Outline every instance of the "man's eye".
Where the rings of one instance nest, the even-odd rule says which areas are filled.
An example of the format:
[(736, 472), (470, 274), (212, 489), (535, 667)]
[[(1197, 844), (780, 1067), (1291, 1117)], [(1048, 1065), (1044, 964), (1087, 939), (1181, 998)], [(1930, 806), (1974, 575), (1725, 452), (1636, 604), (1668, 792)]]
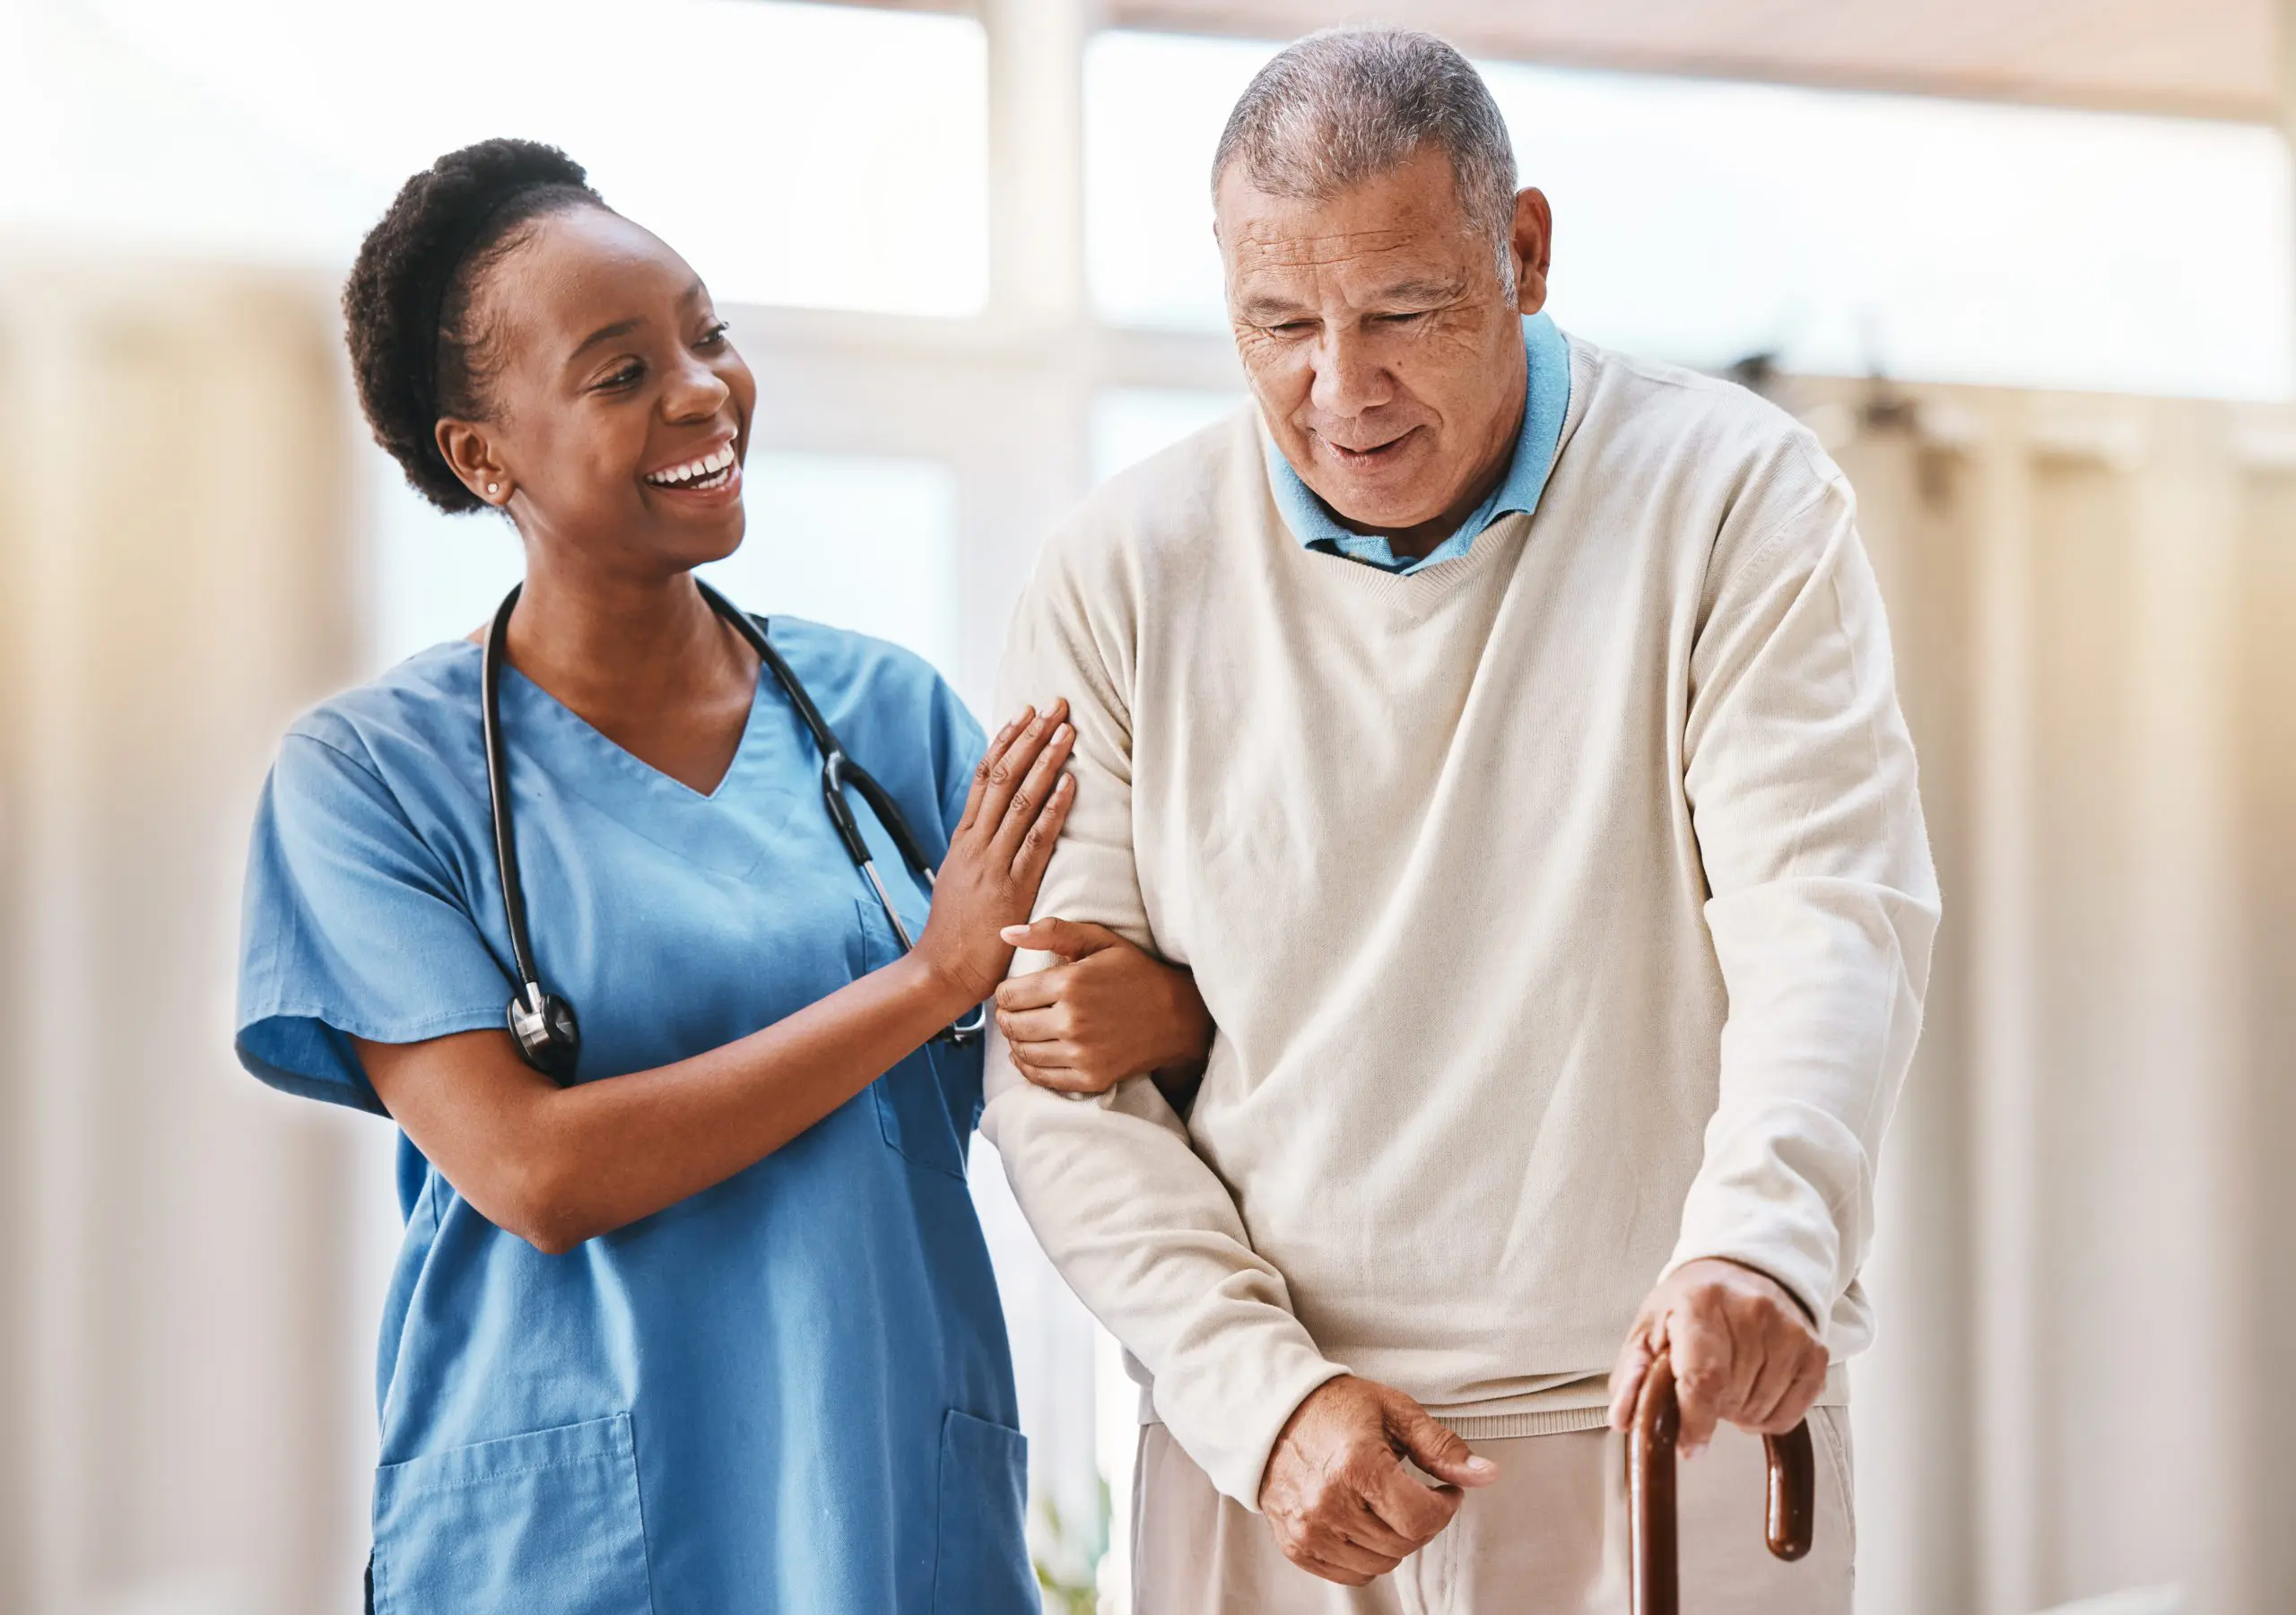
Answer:
[(1387, 314), (1377, 317), (1381, 323), (1391, 325), (1407, 324), (1422, 320), (1426, 317), (1426, 311), (1410, 311)]
[(1275, 334), (1292, 336), (1303, 335), (1311, 333), (1315, 327), (1314, 322), (1307, 320), (1292, 320), (1275, 324), (1268, 328)]

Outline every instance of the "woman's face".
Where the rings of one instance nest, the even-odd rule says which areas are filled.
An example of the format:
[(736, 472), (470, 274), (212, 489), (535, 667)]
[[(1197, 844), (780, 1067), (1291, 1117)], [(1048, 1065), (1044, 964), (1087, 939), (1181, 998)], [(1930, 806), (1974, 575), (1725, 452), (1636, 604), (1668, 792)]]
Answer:
[(439, 447), (472, 491), (512, 513), (525, 536), (555, 560), (641, 577), (683, 571), (731, 553), (743, 538), (742, 460), (755, 399), (754, 378), (729, 342), (705, 287), (683, 260), (647, 230), (609, 212), (582, 205), (546, 214), (527, 226), (526, 238), (485, 270), (470, 313), (480, 343), (473, 357), (485, 418), (440, 421)]

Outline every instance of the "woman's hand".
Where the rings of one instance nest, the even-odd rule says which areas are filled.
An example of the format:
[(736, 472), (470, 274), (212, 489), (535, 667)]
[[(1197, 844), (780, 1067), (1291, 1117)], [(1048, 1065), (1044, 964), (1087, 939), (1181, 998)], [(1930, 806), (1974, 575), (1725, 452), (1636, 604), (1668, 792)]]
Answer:
[(1004, 942), (1058, 955), (1063, 962), (1046, 970), (1006, 980), (996, 991), (996, 1020), (1022, 1074), (1038, 1086), (1069, 1093), (1099, 1094), (1128, 1078), (1199, 1064), (1208, 1054), (1214, 1026), (1188, 971), (1159, 961), (1104, 927), (1049, 918), (1005, 930)]
[(1075, 738), (1061, 700), (1041, 713), (1025, 709), (991, 741), (975, 773), (964, 812), (935, 882), (926, 926), (917, 945), (918, 957), (961, 1000), (961, 1014), (986, 999), (1009, 968), (1013, 950), (999, 933), (1028, 918), (1055, 842), (1074, 799), (1074, 779), (1062, 771)]

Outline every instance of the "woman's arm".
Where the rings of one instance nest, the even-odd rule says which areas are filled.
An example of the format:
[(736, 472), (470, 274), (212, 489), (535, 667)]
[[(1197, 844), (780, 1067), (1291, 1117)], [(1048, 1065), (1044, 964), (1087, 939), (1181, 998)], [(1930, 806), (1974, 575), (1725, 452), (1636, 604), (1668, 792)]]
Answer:
[(1006, 725), (984, 755), (941, 873), (918, 950), (747, 1038), (669, 1065), (561, 1089), (523, 1063), (506, 1031), (472, 1031), (404, 1046), (353, 1040), (362, 1065), (382, 1103), (422, 1153), (483, 1216), (553, 1255), (647, 1216), (731, 1177), (805, 1131), (989, 994), (1012, 958), (999, 929), (1027, 916), (1074, 789), (1063, 769), (1074, 738), (1060, 705)]
[(1005, 929), (1004, 942), (1057, 955), (1063, 962), (1045, 970), (1010, 978), (996, 989), (996, 1020), (1018, 1071), (1035, 1085), (1069, 1093), (1102, 1093), (1129, 1077), (1152, 1074), (1175, 1109), (1185, 1115), (1213, 1037), (1213, 1023), (1189, 972), (1150, 956), (1106, 927), (1050, 918)]

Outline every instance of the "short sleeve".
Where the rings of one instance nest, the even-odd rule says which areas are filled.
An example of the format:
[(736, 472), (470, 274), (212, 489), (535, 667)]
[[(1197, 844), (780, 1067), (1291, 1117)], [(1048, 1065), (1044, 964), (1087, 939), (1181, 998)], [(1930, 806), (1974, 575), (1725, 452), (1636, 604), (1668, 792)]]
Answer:
[(248, 1072), (283, 1091), (383, 1114), (348, 1038), (399, 1044), (501, 1024), (511, 986), (435, 853), (423, 843), (389, 788), (368, 763), (316, 735), (291, 733), (263, 791), (252, 836), (244, 894), (236, 1052)]

